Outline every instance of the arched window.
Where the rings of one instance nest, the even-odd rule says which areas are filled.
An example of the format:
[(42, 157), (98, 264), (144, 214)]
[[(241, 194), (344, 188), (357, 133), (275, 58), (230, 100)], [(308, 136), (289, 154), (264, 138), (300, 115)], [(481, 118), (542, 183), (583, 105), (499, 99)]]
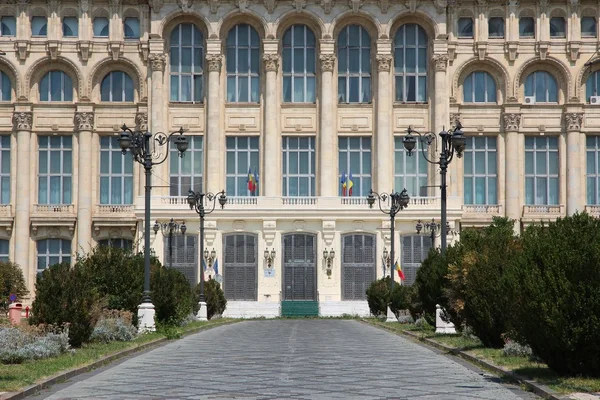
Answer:
[(32, 36), (36, 37), (43, 37), (47, 36), (47, 18), (44, 16), (33, 16), (31, 19), (31, 32)]
[(109, 23), (108, 18), (104, 17), (96, 17), (93, 21), (93, 31), (94, 37), (108, 37), (109, 35)]
[(124, 19), (124, 35), (125, 39), (140, 39), (140, 26), (139, 19), (135, 17), (129, 17)]
[(294, 25), (288, 29), (283, 38), (283, 102), (315, 103), (315, 71), (316, 67), (315, 54), (315, 37), (312, 31), (306, 25)]
[(171, 33), (170, 48), (170, 100), (176, 102), (203, 102), (203, 72), (204, 50), (204, 39), (200, 30), (193, 24), (186, 23), (177, 25)]
[(226, 42), (227, 52), (226, 56), (227, 76), (227, 102), (240, 103), (249, 102), (258, 103), (260, 90), (259, 83), (259, 72), (260, 42), (258, 34), (254, 28), (247, 24), (239, 24), (229, 31)]
[(101, 83), (101, 101), (110, 102), (132, 102), (134, 99), (134, 91), (132, 78), (124, 72), (120, 71), (114, 71), (107, 74)]
[(65, 73), (62, 71), (56, 70), (48, 72), (41, 80), (39, 88), (40, 94), (40, 101), (73, 101), (73, 90), (71, 78)]
[(9, 76), (5, 73), (1, 71), (0, 72), (0, 101), (10, 101), (11, 99), (12, 86), (11, 83)]
[(586, 82), (586, 100), (588, 103), (591, 102), (591, 96), (600, 96), (600, 71), (595, 71), (589, 76)]
[(525, 97), (535, 97), (535, 102), (548, 103), (558, 103), (558, 87), (555, 78), (546, 71), (535, 71), (526, 78), (525, 85)]
[(466, 103), (496, 103), (496, 85), (494, 80), (489, 73), (482, 71), (476, 71), (468, 75), (465, 80), (463, 85), (464, 101)]
[(356, 25), (350, 25), (343, 28), (340, 32), (338, 38), (338, 103), (371, 103), (371, 60), (370, 56), (371, 48), (371, 41), (370, 36), (366, 30), (362, 26)]
[(394, 44), (394, 66), (396, 101), (403, 102), (427, 102), (427, 53), (428, 39), (425, 30), (420, 26), (416, 24), (405, 24), (399, 28), (396, 34)]

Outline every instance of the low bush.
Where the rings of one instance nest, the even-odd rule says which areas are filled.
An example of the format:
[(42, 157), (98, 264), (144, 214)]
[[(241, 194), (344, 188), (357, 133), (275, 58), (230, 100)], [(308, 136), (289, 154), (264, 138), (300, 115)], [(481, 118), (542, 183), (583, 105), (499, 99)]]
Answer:
[(390, 277), (386, 277), (381, 279), (373, 281), (367, 289), (366, 292), (367, 300), (370, 311), (373, 316), (377, 317), (381, 315), (386, 316), (387, 312), (387, 307), (390, 301)]
[(132, 314), (126, 311), (112, 310), (108, 310), (103, 313), (103, 315), (96, 325), (89, 340), (91, 341), (107, 343), (114, 341), (132, 341), (137, 335), (137, 330), (132, 324)]
[(433, 325), (429, 324), (429, 323), (426, 318), (422, 317), (420, 318), (418, 318), (415, 322), (415, 326), (420, 329), (428, 331), (432, 331), (435, 329)]
[(24, 332), (17, 328), (13, 327), (9, 328), (0, 328), (0, 362), (6, 364), (14, 364), (21, 363), (27, 360), (34, 360), (58, 356), (70, 349), (69, 340), (69, 332), (67, 328), (57, 332), (49, 332), (41, 336)]
[(410, 308), (411, 301), (412, 289), (410, 286), (402, 285), (395, 283), (391, 298), (390, 306), (392, 311), (395, 315), (399, 315), (400, 311), (407, 310)]
[(444, 290), (446, 282), (446, 277), (448, 273), (448, 265), (444, 256), (438, 248), (432, 248), (427, 257), (422, 263), (417, 272), (415, 283), (418, 301), (422, 310), (422, 314), (430, 325), (435, 325), (436, 304), (445, 305)]
[(9, 297), (12, 294), (16, 295), (17, 301), (22, 301), (23, 297), (28, 294), (23, 274), (21, 268), (16, 264), (9, 261), (0, 261), (0, 314), (4, 314), (8, 311)]
[[(222, 315), (226, 308), (227, 302), (220, 284), (215, 279), (210, 279), (204, 282), (204, 290), (205, 300), (207, 304), (207, 318), (211, 319), (213, 316)], [(199, 301), (200, 293), (200, 284), (196, 285), (195, 293), (196, 305)], [(194, 310), (198, 311), (197, 306)]]
[(195, 301), (193, 291), (186, 277), (180, 271), (155, 265), (152, 269), (151, 280), (151, 296), (156, 312), (156, 321), (164, 324), (167, 323), (176, 326), (180, 325), (194, 309)]
[(527, 346), (528, 345), (523, 345), (511, 340), (507, 340), (503, 348), (503, 354), (506, 356), (526, 357), (530, 357), (533, 355), (531, 347)]

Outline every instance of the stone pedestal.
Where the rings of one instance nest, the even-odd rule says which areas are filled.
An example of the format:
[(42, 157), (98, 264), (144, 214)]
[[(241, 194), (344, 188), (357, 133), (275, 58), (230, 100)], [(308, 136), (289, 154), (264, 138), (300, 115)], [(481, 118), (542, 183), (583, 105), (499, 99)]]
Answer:
[(392, 311), (389, 305), (387, 308), (387, 317), (385, 322), (398, 322), (398, 320), (396, 316)]
[(198, 303), (200, 307), (198, 312), (197, 315), (197, 320), (200, 321), (208, 321), (207, 314), (207, 303), (205, 302), (200, 302)]
[(156, 332), (155, 319), (155, 307), (150, 301), (141, 303), (138, 307), (138, 333)]

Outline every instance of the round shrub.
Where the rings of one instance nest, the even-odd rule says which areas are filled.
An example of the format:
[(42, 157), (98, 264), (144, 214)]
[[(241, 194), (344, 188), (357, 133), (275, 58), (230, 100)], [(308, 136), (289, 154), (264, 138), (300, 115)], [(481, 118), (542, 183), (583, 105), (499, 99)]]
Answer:
[(562, 218), (547, 226), (529, 226), (522, 235), (522, 252), (515, 260), (507, 275), (511, 300), (511, 321), (516, 340), (531, 347), (534, 354), (559, 373), (567, 375), (583, 375), (600, 377), (600, 303), (600, 220), (585, 214), (576, 214), (572, 217)]
[(16, 264), (9, 261), (0, 261), (0, 315), (4, 315), (8, 310), (8, 300), (10, 295), (12, 294), (16, 295), (18, 301), (21, 301), (28, 293), (21, 268)]
[(412, 291), (410, 286), (402, 285), (396, 282), (393, 289), (392, 293), (390, 306), (392, 311), (395, 315), (398, 315), (400, 311), (407, 310), (410, 308)]
[(151, 276), (151, 297), (156, 313), (156, 321), (163, 324), (169, 324), (177, 326), (192, 312), (195, 304), (193, 292), (188, 280), (180, 271), (160, 266), (153, 266)]
[[(219, 283), (215, 279), (210, 279), (204, 282), (204, 294), (207, 305), (207, 318), (210, 319), (214, 316), (222, 315), (226, 308), (227, 301)], [(198, 284), (195, 289), (195, 293), (196, 305), (199, 301), (200, 295), (200, 284)], [(195, 311), (199, 310), (196, 306)]]
[(373, 281), (367, 289), (366, 292), (368, 304), (371, 314), (377, 317), (381, 315), (385, 316), (387, 313), (387, 307), (390, 301), (390, 277), (386, 277), (381, 279)]
[(438, 248), (432, 248), (427, 257), (422, 263), (417, 272), (415, 283), (417, 293), (417, 297), (424, 317), (430, 325), (435, 325), (435, 319), (436, 305), (439, 304), (443, 306), (445, 304), (444, 297), (444, 289), (446, 281), (446, 276), (448, 272), (448, 265), (444, 256)]

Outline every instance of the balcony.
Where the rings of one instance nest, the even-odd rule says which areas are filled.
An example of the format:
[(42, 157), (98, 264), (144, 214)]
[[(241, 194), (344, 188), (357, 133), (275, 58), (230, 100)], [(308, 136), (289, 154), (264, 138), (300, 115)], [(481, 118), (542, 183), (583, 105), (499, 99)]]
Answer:
[(125, 205), (117, 204), (98, 204), (96, 207), (96, 211), (92, 218), (92, 222), (96, 235), (104, 228), (126, 227), (135, 232), (136, 224), (135, 206), (132, 204)]
[(526, 222), (533, 222), (543, 220), (555, 220), (560, 217), (565, 216), (565, 205), (524, 205), (523, 210), (522, 219)]
[(75, 209), (73, 204), (54, 204), (56, 205), (48, 204), (49, 205), (43, 204), (34, 204), (33, 209), (33, 214), (56, 214), (56, 213), (65, 215), (69, 214), (74, 215), (75, 213)]
[(586, 205), (585, 208), (585, 212), (592, 216), (596, 217), (600, 217), (600, 205)]
[(494, 216), (503, 216), (503, 205), (463, 205), (463, 212), (461, 224), (464, 226), (482, 226), (490, 224), (492, 221)]
[(43, 227), (49, 228), (52, 227), (67, 227), (71, 233), (73, 233), (77, 217), (76, 216), (75, 206), (72, 204), (34, 204), (31, 219), (31, 225), (34, 235), (37, 234), (38, 228)]
[(3, 217), (12, 217), (12, 212), (11, 205), (9, 204), (0, 204), (0, 218)]
[(108, 215), (121, 214), (125, 214), (134, 215), (134, 205), (97, 205), (97, 214)]

